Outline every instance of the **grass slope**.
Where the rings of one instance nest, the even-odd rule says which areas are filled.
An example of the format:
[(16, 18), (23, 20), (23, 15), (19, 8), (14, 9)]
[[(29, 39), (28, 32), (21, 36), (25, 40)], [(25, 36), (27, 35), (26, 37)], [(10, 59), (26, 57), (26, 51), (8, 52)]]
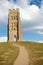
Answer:
[[(29, 65), (43, 65), (43, 44), (41, 43), (29, 42), (15, 42), (18, 44), (23, 45), (26, 49), (28, 53), (29, 57)], [(14, 47), (12, 44), (8, 43), (2, 43), (4, 44), (0, 43), (0, 65), (13, 65), (14, 62), (17, 57), (19, 52), (19, 48), (18, 47)]]
[(19, 52), (19, 48), (15, 46), (11, 45), (13, 44), (7, 43), (0, 43), (0, 65), (13, 65), (14, 62), (17, 57)]
[(25, 46), (26, 49), (28, 53), (29, 57), (29, 65), (43, 65), (43, 44), (42, 43), (30, 42), (16, 42), (19, 44)]

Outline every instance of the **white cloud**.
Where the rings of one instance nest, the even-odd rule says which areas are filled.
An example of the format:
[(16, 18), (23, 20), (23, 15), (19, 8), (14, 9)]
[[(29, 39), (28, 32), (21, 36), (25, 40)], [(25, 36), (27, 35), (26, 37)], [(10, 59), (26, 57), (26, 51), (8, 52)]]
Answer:
[(7, 42), (7, 37), (0, 37), (0, 42)]
[(43, 32), (39, 31), (36, 33), (43, 35)]
[(27, 5), (30, 0), (17, 0), (16, 4), (23, 8), (25, 8), (29, 5)]
[(43, 41), (32, 41), (38, 43), (43, 43)]
[(25, 20), (29, 20), (28, 21), (36, 19), (36, 18), (39, 13), (39, 8), (37, 6), (33, 5), (32, 6), (28, 6), (28, 7), (24, 9), (20, 9), (21, 15), (21, 19), (25, 21)]
[[(38, 7), (34, 5), (30, 6), (26, 3), (28, 3), (28, 0), (23, 1), (25, 0), (21, 1), (23, 0), (18, 0), (17, 3), (19, 2), (19, 4), (23, 3), (21, 4), (25, 7), (23, 9), (22, 7), (18, 5), (13, 3), (14, 2), (9, 2), (8, 0), (4, 0), (0, 2), (1, 6), (0, 4), (0, 18), (1, 20), (6, 19), (4, 18), (8, 16), (8, 9), (10, 8), (14, 9), (12, 8), (20, 8), (21, 19), (24, 20), (29, 20), (27, 21), (35, 19), (39, 11), (39, 8)], [(23, 5), (26, 4), (25, 6)], [(27, 5), (27, 6), (26, 7), (26, 5)]]
[(31, 28), (30, 29), (30, 30), (35, 29), (35, 30), (38, 29), (43, 29), (43, 26), (35, 26)]
[[(14, 9), (12, 8), (20, 8), (20, 12), (21, 20), (23, 23), (24, 27), (23, 30), (25, 27), (25, 31), (34, 30), (36, 30), (37, 34), (39, 30), (41, 32), (42, 29), (43, 31), (43, 25), (42, 27), (43, 23), (43, 4), (41, 5), (41, 9), (40, 9), (35, 5), (31, 5), (33, 6), (28, 5), (28, 2), (30, 2), (30, 0), (17, 0), (16, 4), (15, 2), (14, 4), (13, 0), (10, 1), (10, 2), (7, 0), (0, 0), (0, 22), (7, 22), (8, 18), (8, 9), (10, 8)], [(32, 24), (31, 25), (30, 23), (34, 23)], [(25, 25), (26, 23), (26, 27)], [(30, 27), (29, 26), (29, 25), (30, 24)], [(28, 28), (27, 26), (28, 24)], [(28, 23), (27, 24), (27, 22), (28, 22)], [(32, 28), (31, 26), (32, 25)], [(37, 32), (37, 30), (38, 30), (38, 31)]]
[(39, 43), (43, 43), (43, 41), (39, 41), (29, 40), (23, 40), (23, 41), (34, 42)]
[(1, 0), (0, 3), (1, 4), (0, 7), (0, 19), (1, 21), (5, 21), (5, 18), (8, 18), (8, 9), (12, 8), (12, 9), (16, 7), (16, 8), (19, 7), (15, 5), (7, 0)]
[(43, 43), (43, 41), (38, 41), (38, 43)]

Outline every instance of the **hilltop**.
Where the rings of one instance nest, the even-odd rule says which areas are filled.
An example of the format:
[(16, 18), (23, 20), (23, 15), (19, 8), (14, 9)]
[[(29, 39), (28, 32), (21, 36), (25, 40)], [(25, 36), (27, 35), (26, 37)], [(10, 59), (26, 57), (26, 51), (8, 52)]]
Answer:
[(19, 52), (19, 47), (12, 45), (14, 44), (19, 45), (25, 47), (25, 48), (27, 52), (29, 57), (28, 56), (29, 61), (29, 65), (43, 65), (43, 44), (42, 43), (32, 42), (16, 42), (10, 43), (6, 42), (8, 43), (0, 43), (0, 65), (13, 65), (13, 64), (16, 60), (18, 58), (19, 54), (20, 50)]

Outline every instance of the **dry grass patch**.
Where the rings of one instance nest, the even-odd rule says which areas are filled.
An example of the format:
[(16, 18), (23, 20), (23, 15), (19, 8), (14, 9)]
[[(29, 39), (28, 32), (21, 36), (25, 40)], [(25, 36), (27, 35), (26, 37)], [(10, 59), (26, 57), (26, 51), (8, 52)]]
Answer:
[(13, 65), (14, 61), (15, 61), (19, 53), (19, 48), (15, 46), (11, 45), (11, 43), (0, 43), (0, 65)]

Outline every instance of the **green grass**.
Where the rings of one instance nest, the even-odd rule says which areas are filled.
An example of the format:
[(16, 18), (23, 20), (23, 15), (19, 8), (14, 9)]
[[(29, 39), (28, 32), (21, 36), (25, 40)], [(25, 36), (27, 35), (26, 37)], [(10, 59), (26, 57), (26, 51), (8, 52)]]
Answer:
[(43, 65), (43, 44), (42, 43), (30, 42), (16, 42), (19, 44), (25, 46), (26, 49), (28, 53), (29, 57), (29, 65)]
[(12, 45), (14, 44), (8, 43), (0, 43), (0, 65), (13, 65), (13, 64), (19, 53), (19, 48), (15, 46)]
[[(14, 42), (16, 43), (24, 46), (26, 49), (28, 53), (29, 57), (29, 65), (43, 65), (43, 44), (42, 43), (30, 42)], [(0, 63), (0, 65), (13, 65), (14, 61), (15, 61), (19, 53), (19, 48), (15, 46), (14, 47), (12, 43), (0, 43), (0, 62), (6, 60), (6, 62), (4, 63)], [(11, 53), (7, 59), (6, 58), (5, 60), (6, 54), (5, 57), (2, 57), (7, 51), (8, 53), (11, 52)], [(12, 53), (11, 51), (12, 49), (13, 51)]]

